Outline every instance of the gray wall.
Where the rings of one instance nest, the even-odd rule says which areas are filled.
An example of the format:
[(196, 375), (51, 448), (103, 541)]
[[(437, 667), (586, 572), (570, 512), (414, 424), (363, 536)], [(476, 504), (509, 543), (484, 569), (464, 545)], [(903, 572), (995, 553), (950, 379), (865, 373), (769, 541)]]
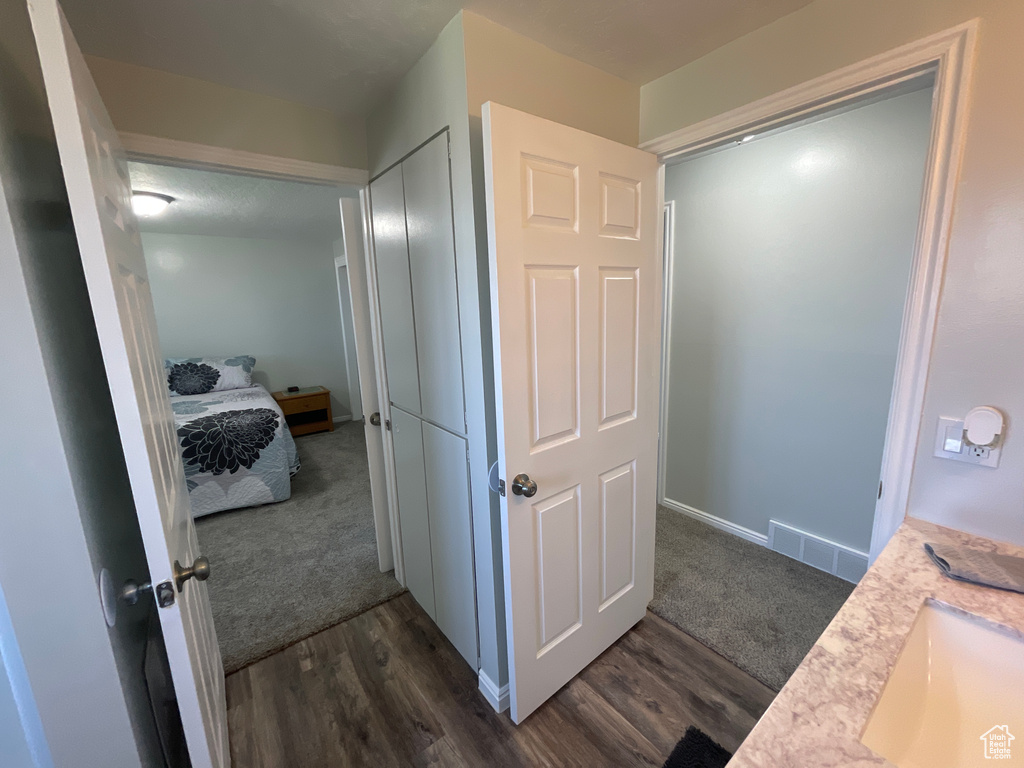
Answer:
[(156, 312), (161, 349), (165, 357), (230, 356), (247, 353), (257, 357), (253, 380), (274, 391), (293, 386), (323, 385), (331, 389), (335, 417), (351, 413), (349, 398), (333, 243), (225, 237), (144, 233), (142, 239)]
[(917, 226), (930, 123), (931, 89), (898, 96), (667, 168), (666, 200), (676, 200), (676, 237), (673, 269), (666, 483), (666, 497), (764, 535), (771, 517), (862, 551), (868, 551), (901, 324)]
[[(150, 601), (120, 612), (115, 627), (108, 629), (101, 608), (97, 578), (101, 568), (109, 569), (117, 586), (129, 578), (146, 581), (148, 573), (90, 307), (26, 5), (16, 0), (0, 0), (0, 313), (4, 331), (0, 336), (0, 395), (6, 405), (0, 446), (0, 591), (6, 604), (0, 628), (4, 683), (0, 695), (8, 707), (12, 696), (22, 708), (20, 726), (37, 765), (76, 766), (159, 765), (158, 745), (140, 673)], [(0, 765), (14, 765), (26, 755), (15, 725), (7, 721), (1, 730)]]

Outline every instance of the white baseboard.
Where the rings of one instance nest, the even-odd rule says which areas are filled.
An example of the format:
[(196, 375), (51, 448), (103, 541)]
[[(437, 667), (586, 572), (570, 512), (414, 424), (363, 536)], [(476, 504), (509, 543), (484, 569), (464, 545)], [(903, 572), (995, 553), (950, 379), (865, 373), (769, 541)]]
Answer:
[(509, 685), (505, 684), (499, 688), (489, 677), (484, 670), (479, 670), (479, 689), (485, 698), (498, 713), (503, 712), (509, 708), (510, 704)]
[(333, 418), (333, 423), (336, 425), (352, 421), (352, 415), (344, 415), (342, 416), (338, 416)]
[(765, 535), (681, 503), (664, 497), (659, 503), (669, 509), (710, 525), (717, 529), (737, 536), (753, 543), (763, 546), (767, 546), (768, 539)]

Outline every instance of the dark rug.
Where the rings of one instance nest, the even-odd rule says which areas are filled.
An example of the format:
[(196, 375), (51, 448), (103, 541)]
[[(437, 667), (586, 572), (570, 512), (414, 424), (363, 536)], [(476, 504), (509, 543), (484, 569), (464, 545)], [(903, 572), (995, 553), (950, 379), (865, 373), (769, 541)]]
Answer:
[(841, 579), (669, 509), (660, 506), (657, 517), (654, 597), (650, 609), (775, 690), (780, 690), (851, 593), (855, 585)]
[(340, 424), (335, 431), (305, 436), (295, 439), (302, 467), (292, 481), (292, 497), (284, 502), (212, 514), (195, 521), (202, 552), (210, 559), (212, 574), (207, 584), (226, 673), (230, 673), (280, 649), (378, 605), (403, 591), (391, 572), (379, 572), (366, 451), (362, 424)]
[(691, 724), (687, 729), (684, 736), (678, 743), (664, 764), (663, 768), (724, 768), (733, 755), (715, 742), (706, 734)]

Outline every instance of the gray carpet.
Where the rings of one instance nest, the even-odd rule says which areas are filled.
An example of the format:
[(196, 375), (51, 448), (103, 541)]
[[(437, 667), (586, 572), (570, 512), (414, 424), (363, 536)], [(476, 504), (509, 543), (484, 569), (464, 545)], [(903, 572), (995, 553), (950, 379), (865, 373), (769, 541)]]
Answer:
[(776, 691), (780, 690), (850, 594), (855, 585), (668, 509), (659, 508), (657, 517), (654, 598), (649, 609), (725, 657)]
[(227, 674), (285, 647), (375, 606), (403, 591), (391, 572), (381, 573), (378, 566), (365, 445), (362, 424), (342, 424), (333, 432), (305, 436), (295, 439), (302, 466), (292, 482), (292, 497), (284, 502), (214, 514), (197, 519), (197, 531), (202, 550), (211, 562), (212, 575), (208, 583), (217, 633)]

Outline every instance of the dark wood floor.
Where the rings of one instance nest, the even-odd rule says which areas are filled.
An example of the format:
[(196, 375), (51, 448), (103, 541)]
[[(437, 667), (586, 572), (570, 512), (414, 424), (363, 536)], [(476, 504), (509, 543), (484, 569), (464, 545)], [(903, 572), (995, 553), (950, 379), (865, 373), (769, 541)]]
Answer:
[(362, 766), (660, 766), (689, 725), (696, 725), (729, 750), (734, 751), (773, 699), (774, 692), (652, 613), (517, 728), (506, 714), (496, 714), (477, 689), (477, 677), (407, 593), (373, 610), (290, 647), (226, 678), (233, 768), (268, 768)]

